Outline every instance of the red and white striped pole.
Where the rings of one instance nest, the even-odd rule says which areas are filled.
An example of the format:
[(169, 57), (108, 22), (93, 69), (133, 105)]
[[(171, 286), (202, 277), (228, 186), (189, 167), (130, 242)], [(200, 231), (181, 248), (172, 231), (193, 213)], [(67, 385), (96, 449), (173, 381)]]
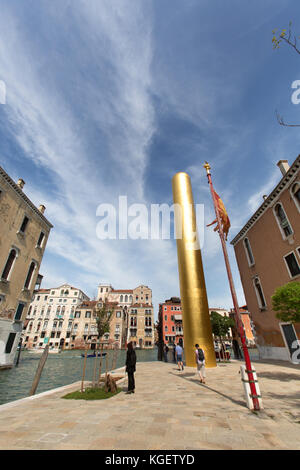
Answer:
[(226, 244), (220, 217), (214, 192), (212, 182), (210, 170), (210, 166), (207, 162), (204, 166), (207, 172), (208, 181), (214, 205), (218, 227), (218, 230), (221, 241), (225, 262), (229, 283), (234, 307), (235, 313), (235, 318), (237, 326), (239, 331), (243, 349), (246, 367), (246, 371), (248, 375), (252, 401), (255, 411), (260, 409), (258, 397), (259, 399), (260, 397), (257, 393), (249, 352), (247, 347), (245, 334), (242, 321), (238, 303), (234, 284), (231, 270), (227, 251)]

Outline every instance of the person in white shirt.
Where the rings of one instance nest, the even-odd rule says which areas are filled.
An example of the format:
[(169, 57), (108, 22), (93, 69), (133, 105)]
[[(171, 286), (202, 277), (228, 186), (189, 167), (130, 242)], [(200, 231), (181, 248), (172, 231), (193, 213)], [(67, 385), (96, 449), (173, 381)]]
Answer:
[(195, 360), (197, 365), (197, 369), (199, 374), (200, 382), (201, 383), (205, 384), (206, 373), (205, 368), (205, 357), (203, 349), (202, 350), (199, 346), (199, 344), (195, 344)]

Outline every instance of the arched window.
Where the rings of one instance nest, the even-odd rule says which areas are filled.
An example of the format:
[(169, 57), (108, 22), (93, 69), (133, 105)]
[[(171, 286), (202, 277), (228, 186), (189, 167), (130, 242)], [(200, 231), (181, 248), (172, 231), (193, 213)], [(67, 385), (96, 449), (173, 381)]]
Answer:
[(25, 282), (24, 287), (25, 289), (29, 289), (32, 279), (33, 273), (35, 269), (36, 265), (34, 262), (31, 262), (28, 272)]
[(130, 295), (129, 298), (129, 302), (133, 303), (132, 302), (132, 295)]
[(128, 302), (128, 295), (125, 295), (125, 302)]
[(17, 252), (16, 249), (12, 249), (10, 252), (10, 253), (3, 271), (1, 277), (3, 279), (8, 280), (9, 274), (10, 274), (14, 263), (17, 256)]
[(277, 220), (280, 226), (282, 232), (285, 237), (287, 237), (293, 233), (292, 230), (292, 229), (289, 223), (284, 210), (281, 204), (279, 202), (275, 207), (275, 214), (277, 218)]
[(123, 295), (121, 295), (120, 298), (120, 302), (123, 302)]
[(254, 259), (254, 258), (250, 244), (249, 239), (247, 238), (244, 239), (244, 244), (248, 260), (249, 267), (255, 264)]
[(259, 305), (261, 309), (265, 309), (266, 308), (266, 304), (260, 281), (258, 277), (257, 276), (254, 280), (254, 284), (256, 291), (257, 296), (259, 303)]
[(291, 189), (291, 193), (295, 203), (297, 207), (299, 212), (300, 212), (300, 182), (295, 182), (297, 183), (294, 183)]

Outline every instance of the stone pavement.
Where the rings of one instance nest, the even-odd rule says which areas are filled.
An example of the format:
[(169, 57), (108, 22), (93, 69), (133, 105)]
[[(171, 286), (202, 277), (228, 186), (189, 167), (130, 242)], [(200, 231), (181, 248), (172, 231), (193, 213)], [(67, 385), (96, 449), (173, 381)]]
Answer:
[[(0, 449), (68, 450), (113, 449), (160, 449), (175, 450), (216, 449), (300, 449), (300, 367), (284, 362), (256, 362), (255, 365), (263, 398), (264, 411), (256, 414), (246, 408), (239, 371), (240, 363), (234, 361), (229, 364), (219, 364), (217, 368), (207, 370), (207, 385), (200, 385), (194, 369), (186, 367), (184, 371), (179, 372), (175, 364), (156, 362), (137, 363), (136, 393), (131, 395), (121, 393), (111, 399), (98, 401), (64, 400), (59, 398), (72, 390), (80, 390), (80, 382), (32, 397), (6, 404), (0, 406)], [(127, 381), (123, 381), (122, 387), (125, 392)], [(120, 368), (116, 373), (120, 375)]]

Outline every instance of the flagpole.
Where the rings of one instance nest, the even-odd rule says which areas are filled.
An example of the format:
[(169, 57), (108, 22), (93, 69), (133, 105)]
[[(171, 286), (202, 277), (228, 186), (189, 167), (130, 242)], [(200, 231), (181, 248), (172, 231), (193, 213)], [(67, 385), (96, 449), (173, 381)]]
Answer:
[(248, 375), (252, 401), (255, 410), (259, 410), (260, 408), (258, 399), (259, 397), (257, 393), (249, 352), (247, 347), (245, 334), (242, 322), (236, 293), (233, 279), (229, 261), (223, 229), (214, 191), (213, 188), (210, 170), (210, 166), (207, 162), (203, 165), (206, 170), (211, 193), (215, 210), (218, 230), (221, 241), (225, 262), (229, 283), (234, 307), (235, 313), (235, 318), (238, 329), (240, 334), (245, 361), (246, 367), (246, 371)]

